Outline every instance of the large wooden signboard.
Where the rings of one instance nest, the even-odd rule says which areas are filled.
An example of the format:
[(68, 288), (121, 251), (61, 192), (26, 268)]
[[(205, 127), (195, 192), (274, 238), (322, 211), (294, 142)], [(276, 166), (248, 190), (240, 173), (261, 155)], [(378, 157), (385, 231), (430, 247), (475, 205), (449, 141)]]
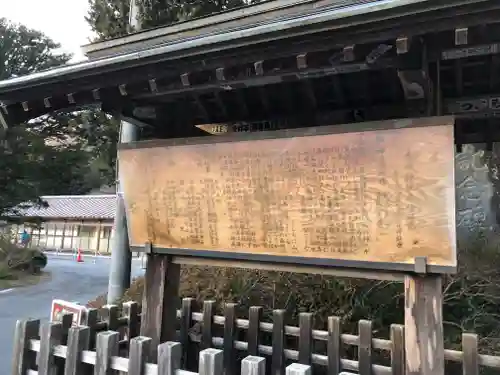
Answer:
[(127, 210), (131, 246), (142, 247), (149, 241), (156, 250), (173, 254), (332, 266), (412, 270), (416, 258), (425, 257), (429, 272), (451, 272), (456, 266), (453, 119), (447, 117), (394, 121), (225, 136), (211, 136), (179, 140), (149, 141), (126, 145), (119, 151), (120, 174)]

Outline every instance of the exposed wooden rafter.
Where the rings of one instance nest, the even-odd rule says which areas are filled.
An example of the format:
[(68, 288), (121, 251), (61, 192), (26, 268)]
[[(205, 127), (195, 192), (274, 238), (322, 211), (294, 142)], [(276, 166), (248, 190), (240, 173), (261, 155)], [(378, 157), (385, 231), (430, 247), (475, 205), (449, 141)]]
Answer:
[[(317, 108), (317, 102), (313, 86), (310, 80), (305, 80), (303, 81), (304, 91), (305, 93), (310, 105), (313, 109)], [(297, 67), (299, 70), (306, 69), (307, 69), (308, 65), (307, 60), (307, 53), (297, 55), (296, 59), (297, 63)]]

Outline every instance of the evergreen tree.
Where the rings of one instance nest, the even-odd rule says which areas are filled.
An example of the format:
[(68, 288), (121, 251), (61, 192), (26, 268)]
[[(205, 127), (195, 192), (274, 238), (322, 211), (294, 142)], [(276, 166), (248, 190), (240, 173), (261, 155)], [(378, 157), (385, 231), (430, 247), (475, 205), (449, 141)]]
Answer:
[[(139, 10), (139, 17), (142, 29), (147, 29), (156, 27), (169, 25), (173, 23), (211, 14), (246, 5), (250, 3), (256, 3), (261, 0), (135, 0)], [(130, 32), (133, 31), (129, 25), (129, 0), (89, 0), (90, 11), (86, 19), (97, 36), (97, 40), (104, 40), (125, 35)]]
[[(98, 111), (92, 111), (76, 113), (51, 115), (9, 128), (4, 134), (0, 144), (0, 215), (24, 202), (39, 202), (40, 195), (65, 194), (81, 194), (104, 183), (114, 180), (114, 166), (116, 150), (117, 123)], [(71, 56), (57, 53), (59, 45), (38, 31), (29, 29), (24, 26), (11, 23), (5, 19), (0, 19), (0, 79), (6, 79), (54, 67), (68, 62)]]

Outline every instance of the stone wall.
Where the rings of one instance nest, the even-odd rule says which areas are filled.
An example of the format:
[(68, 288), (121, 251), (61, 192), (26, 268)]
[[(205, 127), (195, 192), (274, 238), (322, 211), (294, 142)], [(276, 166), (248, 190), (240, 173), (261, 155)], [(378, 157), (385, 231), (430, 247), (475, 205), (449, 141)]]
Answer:
[(500, 182), (498, 174), (498, 166), (500, 162), (500, 146), (494, 145), (492, 152), (487, 150), (485, 145), (464, 145), (460, 153), (456, 153), (456, 180), (457, 236), (459, 249), (469, 245), (477, 239), (480, 234), (489, 241), (500, 243), (499, 228), (500, 208), (499, 204), (500, 192)]

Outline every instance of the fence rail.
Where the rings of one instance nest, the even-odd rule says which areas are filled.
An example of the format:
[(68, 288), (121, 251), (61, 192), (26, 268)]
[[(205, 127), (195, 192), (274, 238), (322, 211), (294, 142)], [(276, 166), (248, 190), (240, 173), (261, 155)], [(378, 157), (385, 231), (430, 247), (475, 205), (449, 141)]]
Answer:
[[(120, 332), (108, 331), (98, 333), (96, 337), (96, 351), (88, 350), (90, 331), (88, 327), (81, 326), (69, 328), (67, 345), (56, 344), (61, 341), (62, 323), (49, 323), (41, 327), (40, 339), (30, 339), (31, 334), (40, 326), (40, 320), (23, 322), (18, 322), (16, 329), (16, 337), (25, 343), (29, 342), (28, 348), (16, 352), (13, 374), (43, 375), (56, 373), (63, 369), (65, 374), (85, 374), (85, 370), (92, 366), (94, 375), (107, 375), (112, 370), (135, 375), (218, 375), (223, 373), (225, 358), (223, 350), (211, 348), (202, 350), (199, 355), (198, 372), (185, 371), (181, 369), (183, 351), (181, 343), (175, 342), (167, 342), (159, 345), (157, 349), (157, 360), (152, 364), (150, 356), (152, 339), (140, 336), (131, 339), (128, 358), (118, 356)], [(241, 375), (265, 375), (266, 365), (266, 359), (258, 356), (248, 356), (241, 361)], [(311, 366), (295, 363), (286, 367), (286, 375), (311, 375)], [(61, 358), (65, 359), (64, 364), (54, 359)]]
[[(342, 333), (340, 318), (333, 316), (328, 318), (327, 330), (313, 329), (313, 313), (300, 313), (298, 326), (285, 325), (285, 310), (273, 310), (272, 323), (263, 321), (263, 307), (250, 307), (247, 319), (238, 318), (236, 313), (237, 305), (232, 303), (225, 304), (224, 315), (215, 315), (215, 301), (205, 301), (201, 312), (193, 312), (194, 299), (184, 298), (181, 307), (177, 312), (178, 328), (176, 341), (180, 342), (181, 367), (187, 370), (194, 370), (204, 349), (221, 349), (222, 366), (226, 375), (243, 375), (241, 361), (245, 355), (265, 358), (264, 367), (274, 375), (287, 373), (289, 363), (294, 362), (315, 368), (314, 372), (336, 375), (343, 371), (357, 372), (361, 375), (405, 375), (404, 329), (402, 325), (393, 324), (390, 328), (390, 339), (372, 338), (372, 323), (367, 320), (359, 320), (357, 335)], [(160, 356), (153, 358), (147, 354), (151, 349), (149, 339), (139, 336), (140, 322), (140, 311), (137, 303), (129, 302), (124, 304), (121, 310), (116, 306), (105, 306), (100, 313), (95, 309), (90, 309), (85, 318), (85, 327), (71, 327), (71, 315), (64, 316), (62, 323), (48, 323), (40, 327), (40, 321), (18, 322), (16, 332), (14, 368), (19, 370), (15, 374), (45, 374), (46, 363), (52, 363), (51, 356), (66, 358), (78, 348), (82, 353), (81, 362), (95, 365), (104, 332), (113, 337), (110, 342), (117, 347), (118, 352), (113, 351), (111, 363), (114, 369), (127, 373), (135, 348), (139, 347), (146, 362), (146, 374), (161, 374), (154, 363), (160, 364)], [(465, 332), (462, 336), (462, 351), (445, 350), (445, 360), (462, 364), (464, 375), (479, 375), (479, 366), (500, 369), (500, 357), (478, 354), (478, 335)], [(38, 353), (38, 372), (34, 371), (35, 365), (33, 353)], [(348, 352), (353, 358), (344, 358)], [(346, 348), (358, 348), (346, 352)], [(26, 363), (30, 365), (22, 371)], [(68, 372), (76, 375), (80, 372)]]

